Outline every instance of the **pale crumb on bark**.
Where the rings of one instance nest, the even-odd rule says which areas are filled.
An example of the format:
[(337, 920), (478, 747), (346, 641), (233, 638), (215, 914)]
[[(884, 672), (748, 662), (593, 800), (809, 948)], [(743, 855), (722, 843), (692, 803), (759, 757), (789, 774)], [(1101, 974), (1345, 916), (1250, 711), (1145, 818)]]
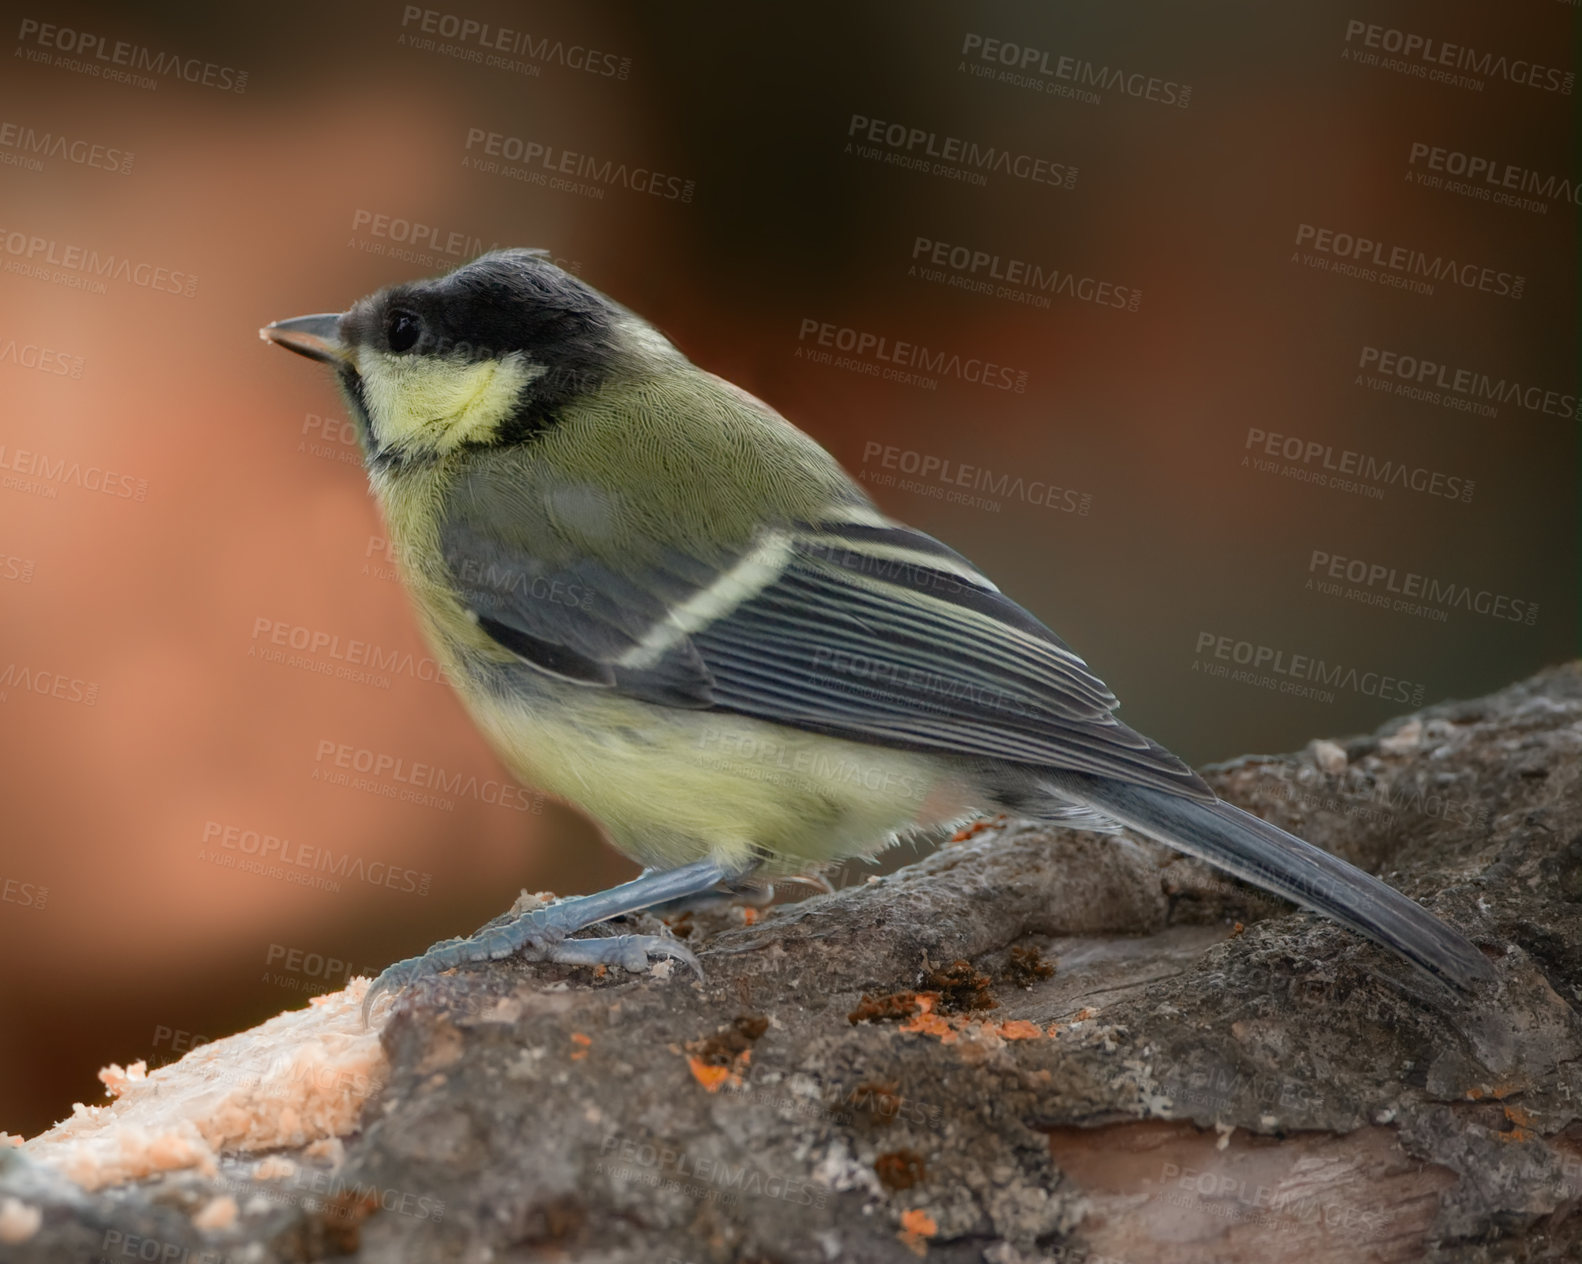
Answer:
[(312, 1142), (303, 1151), (304, 1157), (315, 1159), (328, 1159), (332, 1167), (339, 1167), (345, 1158), (345, 1145), (339, 1136), (331, 1136)]
[(147, 1062), (140, 1060), (123, 1069), (119, 1064), (114, 1063), (98, 1072), (98, 1077), (105, 1086), (108, 1095), (115, 1097), (121, 1096), (129, 1086), (146, 1078)]
[(231, 1195), (220, 1195), (211, 1199), (193, 1217), (193, 1224), (200, 1229), (208, 1231), (218, 1231), (233, 1227), (238, 1217), (238, 1205)]
[(1379, 748), (1382, 752), (1393, 755), (1410, 753), (1420, 745), (1423, 734), (1423, 726), (1421, 721), (1414, 717), (1403, 724), (1392, 733), (1379, 739)]
[(1338, 774), (1346, 770), (1348, 761), (1345, 750), (1335, 742), (1324, 739), (1318, 739), (1311, 742), (1308, 749), (1319, 769), (1328, 774)]
[(381, 1087), (389, 1072), (375, 1027), (364, 1029), (360, 1007), (370, 981), (356, 977), (341, 991), (313, 998), (307, 1008), (285, 1012), (248, 1031), (199, 1046), (174, 1063), (147, 1072), (142, 1063), (106, 1068), (99, 1077), (116, 1100), (104, 1108), (74, 1104), (73, 1117), (24, 1144), (26, 1155), (91, 1190), (171, 1170), (193, 1168), (213, 1177), (221, 1155), (309, 1145), (353, 1132), (365, 1102)]
[(15, 1245), (30, 1239), (42, 1225), (42, 1210), (14, 1198), (8, 1197), (0, 1200), (0, 1243)]
[(488, 1009), (481, 1012), (479, 1016), (480, 1023), (514, 1024), (521, 1018), (523, 1011), (523, 1004), (521, 1000), (512, 996), (498, 998)]
[(271, 1155), (259, 1161), (252, 1169), (253, 1178), (257, 1180), (280, 1180), (292, 1178), (298, 1166), (290, 1159), (280, 1155)]
[(534, 911), (554, 902), (557, 898), (554, 892), (542, 891), (531, 894), (523, 887), (508, 912), (513, 915), (519, 915)]

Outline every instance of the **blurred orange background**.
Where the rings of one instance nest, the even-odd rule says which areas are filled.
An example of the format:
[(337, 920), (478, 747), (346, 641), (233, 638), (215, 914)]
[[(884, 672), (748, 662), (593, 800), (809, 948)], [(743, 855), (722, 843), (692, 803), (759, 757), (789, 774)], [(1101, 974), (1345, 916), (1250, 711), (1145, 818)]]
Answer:
[[(763, 397), (838, 453), (887, 510), (957, 546), (1083, 653), (1123, 700), (1122, 717), (1197, 763), (1366, 729), (1417, 704), (1483, 693), (1576, 653), (1577, 422), (1577, 263), (1574, 95), (1494, 71), (1447, 83), (1385, 47), (1409, 35), (1558, 68), (1574, 65), (1574, 11), (1566, 6), (1370, 5), (1369, 31), (1343, 6), (989, 5), (955, 14), (912, 6), (534, 6), (467, 3), (466, 7), (278, 3), (223, 15), (203, 6), (12, 8), (0, 95), (0, 390), (0, 794), (0, 972), (7, 1036), (0, 1048), (0, 1128), (30, 1134), (99, 1094), (93, 1071), (112, 1060), (161, 1062), (495, 916), (520, 888), (589, 891), (635, 872), (579, 815), (510, 784), (425, 657), (327, 374), (258, 342), (264, 322), (343, 307), (382, 284), (444, 270), (493, 245), (538, 245), (666, 331), (693, 359)], [(1459, 500), (1386, 481), (1346, 491), (1256, 466), (1251, 430), (1476, 485)], [(937, 372), (931, 387), (887, 380), (874, 353), (845, 368), (816, 355), (822, 325), (1005, 367), (1020, 391)], [(1429, 295), (1351, 273), (1323, 229), (1522, 279), (1519, 298), (1440, 279)], [(473, 166), (493, 133), (672, 177), (652, 193), (597, 174), (569, 190)], [(1311, 583), (1336, 557), (1504, 600), (1505, 618), (1448, 600), (1408, 613)], [(1404, 682), (1405, 693), (1362, 684), (1312, 699), (1214, 672), (1258, 646)], [(1383, 352), (1540, 390), (1481, 413), (1394, 392)], [(991, 168), (981, 183), (896, 162), (953, 138), (1076, 169), (1069, 188)], [(1060, 291), (1005, 296), (972, 284), (1013, 259), (1138, 295), (1134, 310)], [(1535, 174), (1527, 206), (1446, 187), (1448, 154)], [(404, 800), (414, 763), (439, 768), (454, 792)], [(1059, 62), (1117, 72), (1078, 92)], [(951, 500), (944, 465), (992, 488)], [(1063, 494), (994, 494), (1014, 475)]]

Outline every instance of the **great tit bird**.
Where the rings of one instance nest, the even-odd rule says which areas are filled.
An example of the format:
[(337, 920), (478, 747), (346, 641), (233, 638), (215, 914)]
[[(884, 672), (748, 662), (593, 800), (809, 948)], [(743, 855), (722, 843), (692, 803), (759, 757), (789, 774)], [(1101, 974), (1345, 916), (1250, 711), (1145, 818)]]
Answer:
[(1336, 920), (1465, 991), (1493, 972), (1469, 941), (1379, 879), (1223, 801), (1177, 756), (1118, 721), (1114, 695), (1067, 644), (946, 544), (885, 516), (824, 448), (751, 394), (695, 365), (652, 325), (531, 249), (493, 251), (439, 278), (390, 286), (341, 312), (280, 321), (260, 331), (263, 338), (331, 366), (354, 419), (369, 476), (425, 634), (474, 718), (515, 777), (584, 808), (644, 874), (607, 892), (562, 900), (388, 968), (369, 991), (369, 1000), (426, 972), (508, 955), (644, 969), (656, 955), (697, 963), (687, 947), (666, 936), (568, 937), (608, 918), (703, 893), (757, 870), (764, 876), (809, 871), (990, 810), (1092, 830), (1131, 828)]

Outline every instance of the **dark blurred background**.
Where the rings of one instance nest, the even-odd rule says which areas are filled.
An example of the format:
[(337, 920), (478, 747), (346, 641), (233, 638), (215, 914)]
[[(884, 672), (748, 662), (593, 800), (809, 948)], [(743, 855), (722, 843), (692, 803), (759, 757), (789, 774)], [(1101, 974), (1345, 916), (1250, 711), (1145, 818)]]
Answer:
[[(110, 1060), (163, 1062), (501, 912), (520, 888), (589, 891), (634, 872), (573, 811), (515, 791), (425, 657), (327, 374), (258, 342), (266, 321), (339, 308), (385, 283), (444, 270), (495, 244), (538, 245), (663, 328), (693, 359), (763, 397), (835, 451), (889, 511), (958, 546), (1081, 651), (1122, 698), (1124, 719), (1199, 763), (1367, 729), (1418, 704), (1486, 692), (1577, 652), (1575, 8), (1545, 3), (906, 5), (402, 5), (279, 1), (254, 7), (6, 5), (0, 97), (0, 744), (0, 961), (0, 1127), (29, 1135), (99, 1094), (93, 1071)], [(886, 376), (899, 342), (928, 349), (914, 382)]]

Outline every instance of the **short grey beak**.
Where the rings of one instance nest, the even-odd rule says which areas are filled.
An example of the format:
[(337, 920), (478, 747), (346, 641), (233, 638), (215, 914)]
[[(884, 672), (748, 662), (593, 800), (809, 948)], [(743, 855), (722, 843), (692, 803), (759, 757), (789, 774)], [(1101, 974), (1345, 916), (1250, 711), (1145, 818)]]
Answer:
[(345, 363), (350, 357), (349, 349), (339, 336), (340, 312), (305, 316), (276, 322), (260, 329), (260, 337), (304, 356), (333, 364)]

